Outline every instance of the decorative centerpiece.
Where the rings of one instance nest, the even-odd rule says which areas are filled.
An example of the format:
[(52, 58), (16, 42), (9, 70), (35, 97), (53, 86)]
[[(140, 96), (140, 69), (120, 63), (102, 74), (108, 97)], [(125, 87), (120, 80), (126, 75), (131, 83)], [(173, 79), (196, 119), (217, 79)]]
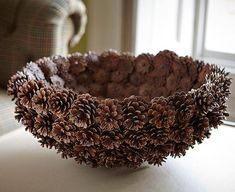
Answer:
[(15, 118), (26, 126), (26, 130), (32, 133), (38, 139), (42, 146), (56, 149), (65, 158), (74, 158), (80, 164), (84, 163), (96, 167), (118, 167), (123, 166), (138, 168), (143, 162), (156, 165), (161, 165), (169, 155), (175, 157), (185, 155), (187, 149), (209, 137), (212, 128), (217, 128), (228, 115), (225, 103), (230, 93), (229, 88), (231, 81), (227, 72), (215, 65), (204, 64), (202, 61), (194, 60), (190, 57), (179, 57), (173, 52), (166, 50), (160, 52), (156, 55), (148, 54), (142, 54), (136, 57), (128, 53), (120, 53), (110, 50), (98, 55), (92, 51), (85, 54), (76, 53), (66, 56), (60, 56), (46, 57), (27, 64), (25, 68), (11, 77), (8, 84), (8, 92), (16, 101)]

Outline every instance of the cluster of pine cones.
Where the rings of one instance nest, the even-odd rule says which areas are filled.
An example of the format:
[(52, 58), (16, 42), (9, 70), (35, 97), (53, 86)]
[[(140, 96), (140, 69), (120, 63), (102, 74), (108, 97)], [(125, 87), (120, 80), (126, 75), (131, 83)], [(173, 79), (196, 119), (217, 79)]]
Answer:
[(15, 99), (16, 107), (15, 111), (17, 120), (21, 122), (26, 126), (26, 130), (30, 132), (38, 139), (42, 146), (54, 148), (65, 158), (74, 158), (80, 164), (84, 163), (96, 167), (102, 166), (109, 167), (117, 167), (121, 166), (138, 167), (145, 161), (150, 164), (161, 165), (169, 155), (175, 157), (185, 155), (187, 149), (209, 137), (212, 127), (217, 128), (228, 115), (226, 111), (226, 101), (230, 93), (229, 88), (231, 81), (226, 72), (215, 65), (210, 65), (188, 57), (179, 57), (173, 52), (167, 50), (160, 52), (156, 55), (142, 54), (136, 57), (128, 53), (120, 54), (114, 51), (110, 50), (98, 55), (92, 51), (85, 54), (75, 53), (66, 57), (56, 56), (41, 59), (27, 64), (25, 68), (11, 77), (8, 84), (8, 93)]

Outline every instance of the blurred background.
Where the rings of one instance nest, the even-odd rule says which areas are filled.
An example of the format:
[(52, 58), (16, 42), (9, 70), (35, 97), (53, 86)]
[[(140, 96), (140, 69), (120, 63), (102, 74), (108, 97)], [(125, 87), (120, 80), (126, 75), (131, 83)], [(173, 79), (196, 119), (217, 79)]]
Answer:
[[(235, 0), (125, 0), (40, 0), (1, 0), (0, 3), (0, 74), (0, 84), (2, 88), (0, 92), (0, 134), (10, 129), (17, 126), (13, 117), (13, 104), (9, 102), (4, 89), (9, 78), (13, 74), (28, 62), (44, 56), (48, 56), (58, 54), (66, 54), (78, 51), (84, 53), (88, 51), (93, 51), (100, 53), (108, 49), (114, 49), (118, 51), (126, 51), (131, 52), (136, 55), (143, 52), (147, 52), (155, 54), (161, 50), (168, 49), (174, 51), (179, 55), (183, 56), (188, 55), (207, 62), (218, 64), (224, 67), (231, 73), (231, 77), (235, 78)], [(232, 90), (231, 98), (228, 102), (230, 115), (229, 120), (234, 122), (235, 118), (235, 86), (233, 82), (231, 90)]]

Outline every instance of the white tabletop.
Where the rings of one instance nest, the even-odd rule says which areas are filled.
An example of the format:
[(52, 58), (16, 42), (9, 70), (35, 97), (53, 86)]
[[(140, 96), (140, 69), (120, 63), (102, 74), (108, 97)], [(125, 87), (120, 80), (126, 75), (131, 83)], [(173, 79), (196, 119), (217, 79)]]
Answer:
[(235, 192), (235, 128), (231, 128), (224, 126), (218, 129), (213, 131), (211, 138), (207, 140), (202, 144), (197, 146), (193, 149), (188, 151), (185, 157), (174, 159), (168, 158), (167, 162), (160, 167), (145, 165), (138, 169), (131, 169), (125, 168), (113, 169), (99, 168), (97, 169), (79, 165), (73, 160), (61, 159), (59, 155), (53, 150), (42, 148), (33, 136), (21, 129), (0, 137), (0, 192), (71, 192), (75, 191), (78, 192), (82, 191), (87, 192), (111, 192), (115, 191), (120, 192), (130, 192), (134, 191), (153, 192), (161, 191), (164, 192), (183, 191), (187, 192), (204, 191)]

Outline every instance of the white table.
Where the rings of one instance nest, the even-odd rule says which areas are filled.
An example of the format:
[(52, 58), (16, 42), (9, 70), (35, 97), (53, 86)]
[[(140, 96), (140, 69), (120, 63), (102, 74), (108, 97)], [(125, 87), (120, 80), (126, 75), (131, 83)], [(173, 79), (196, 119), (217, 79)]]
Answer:
[(169, 158), (165, 164), (161, 167), (157, 167), (145, 165), (138, 169), (129, 169), (125, 168), (117, 169), (112, 169), (100, 168), (96, 169), (79, 165), (73, 160), (61, 159), (59, 155), (53, 150), (42, 148), (33, 136), (21, 129), (0, 137), (0, 192), (71, 192), (76, 191), (93, 192), (124, 192), (140, 191), (143, 192), (155, 192), (160, 191), (164, 192), (177, 191), (193, 192), (197, 191), (226, 192), (235, 191), (235, 128), (231, 128), (224, 126), (214, 130), (210, 139), (206, 140), (203, 144), (196, 146), (193, 150), (189, 150), (185, 157), (175, 159)]

